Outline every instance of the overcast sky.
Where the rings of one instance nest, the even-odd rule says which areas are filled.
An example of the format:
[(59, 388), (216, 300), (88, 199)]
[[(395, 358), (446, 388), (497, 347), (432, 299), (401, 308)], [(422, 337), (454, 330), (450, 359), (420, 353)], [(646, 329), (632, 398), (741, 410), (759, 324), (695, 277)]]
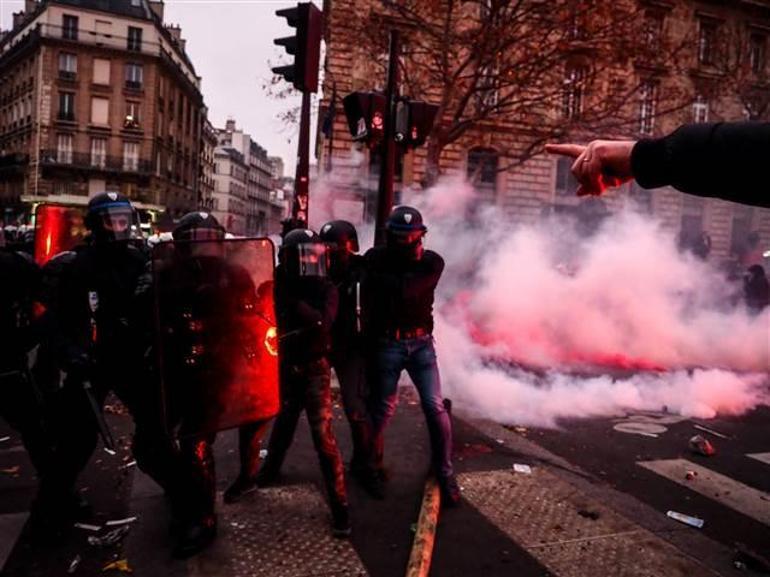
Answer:
[[(253, 139), (266, 148), (269, 154), (284, 157), (287, 174), (293, 175), (296, 158), (296, 127), (286, 128), (277, 118), (280, 111), (299, 105), (298, 95), (280, 102), (270, 98), (263, 93), (262, 86), (271, 76), (268, 60), (277, 61), (283, 49), (273, 45), (273, 38), (292, 34), (285, 19), (275, 16), (275, 10), (296, 4), (296, 2), (275, 0), (165, 0), (165, 23), (181, 24), (183, 37), (187, 40), (187, 52), (202, 80), (202, 91), (209, 110), (209, 116), (216, 127), (223, 127), (228, 117), (235, 118), (238, 126), (251, 134)], [(24, 0), (0, 0), (0, 29), (11, 28), (12, 13), (23, 8)]]

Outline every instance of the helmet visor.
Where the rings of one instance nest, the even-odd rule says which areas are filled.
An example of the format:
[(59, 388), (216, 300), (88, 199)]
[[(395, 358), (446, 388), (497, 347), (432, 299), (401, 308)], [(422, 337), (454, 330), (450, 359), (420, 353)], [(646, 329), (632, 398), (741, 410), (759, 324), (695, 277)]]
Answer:
[(388, 231), (393, 241), (396, 245), (407, 246), (417, 243), (425, 234), (423, 230), (402, 230), (392, 229)]
[(126, 240), (130, 238), (131, 234), (131, 227), (134, 222), (134, 216), (132, 212), (123, 208), (108, 208), (101, 213), (100, 218), (101, 227), (106, 236), (114, 240)]
[(224, 232), (216, 228), (207, 228), (201, 227), (199, 228), (193, 228), (189, 229), (182, 234), (182, 239), (187, 240), (203, 241), (208, 240), (222, 240), (224, 237)]
[(299, 263), (299, 276), (308, 277), (324, 277), (327, 273), (327, 252), (325, 244), (301, 244), (297, 246), (297, 252)]

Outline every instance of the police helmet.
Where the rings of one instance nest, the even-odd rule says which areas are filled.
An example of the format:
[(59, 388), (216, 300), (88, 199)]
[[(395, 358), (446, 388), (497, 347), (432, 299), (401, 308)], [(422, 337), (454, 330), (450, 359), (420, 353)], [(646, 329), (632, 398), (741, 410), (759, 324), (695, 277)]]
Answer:
[(92, 232), (96, 241), (129, 241), (131, 234), (131, 226), (135, 218), (134, 210), (129, 199), (125, 196), (116, 192), (104, 192), (96, 195), (89, 201), (85, 221), (86, 227)]
[(328, 266), (328, 258), (327, 247), (319, 235), (310, 229), (295, 229), (285, 235), (279, 253), (279, 258), (289, 274), (302, 277), (326, 277)]
[(321, 226), (320, 235), (321, 240), (330, 245), (331, 247), (340, 249), (346, 247), (351, 252), (356, 253), (360, 250), (356, 228), (353, 224), (345, 220), (333, 220)]
[(427, 232), (427, 228), (423, 225), (423, 218), (421, 214), (417, 209), (406, 205), (402, 205), (394, 208), (390, 214), (386, 222), (386, 228), (387, 232), (400, 233)]
[(221, 240), (225, 238), (225, 229), (212, 214), (205, 212), (200, 212), (196, 211), (185, 214), (179, 221), (173, 231), (173, 241), (202, 240)]

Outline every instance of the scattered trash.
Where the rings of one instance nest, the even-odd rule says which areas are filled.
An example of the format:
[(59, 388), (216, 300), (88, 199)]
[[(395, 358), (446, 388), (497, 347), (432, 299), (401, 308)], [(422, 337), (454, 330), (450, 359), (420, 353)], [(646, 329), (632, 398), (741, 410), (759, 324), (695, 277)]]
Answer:
[(131, 460), (131, 461), (125, 464), (120, 467), (122, 469), (127, 469), (136, 466), (137, 464), (136, 460)]
[(130, 529), (126, 524), (111, 531), (100, 537), (92, 536), (88, 536), (88, 543), (93, 546), (99, 546), (106, 547), (114, 545), (120, 542), (126, 536)]
[(595, 521), (599, 519), (601, 515), (600, 514), (599, 512), (580, 509), (577, 513), (581, 516)]
[(0, 442), (6, 442), (10, 440), (12, 438), (9, 436), (5, 436), (0, 438)]
[(10, 475), (16, 475), (18, 474), (20, 470), (20, 466), (16, 464), (16, 466), (5, 468), (0, 469), (0, 472)]
[(750, 569), (759, 573), (770, 573), (770, 559), (769, 559), (747, 547), (747, 546), (741, 543), (735, 543), (736, 552), (733, 558), (734, 565), (737, 569), (741, 564), (743, 569)]
[(522, 434), (524, 434), (528, 432), (528, 430), (526, 427), (520, 426), (515, 426), (514, 429), (515, 432)]
[(694, 428), (696, 429), (724, 439), (730, 439), (729, 436), (709, 428), (698, 424), (694, 424)]
[(735, 570), (744, 571), (747, 569), (747, 565), (741, 561), (736, 560), (733, 562)]
[(133, 573), (133, 569), (128, 565), (127, 559), (120, 559), (109, 563), (102, 568), (102, 572), (104, 572), (112, 570), (116, 570), (122, 572), (129, 573)]
[(78, 554), (73, 558), (68, 567), (67, 572), (69, 574), (74, 574), (77, 569), (81, 561), (82, 560), (80, 555)]
[(97, 532), (101, 531), (102, 527), (98, 525), (94, 525), (90, 524), (77, 522), (73, 525), (74, 527), (93, 532)]
[(704, 524), (703, 520), (698, 518), (674, 511), (669, 510), (667, 513), (668, 517), (688, 525), (698, 528), (702, 528)]
[(688, 470), (685, 475), (685, 479), (688, 480), (694, 480), (697, 476), (698, 475), (697, 471), (689, 470)]
[(716, 450), (712, 444), (706, 439), (701, 435), (694, 435), (689, 441), (689, 445), (692, 451), (698, 454), (705, 456), (712, 456), (716, 454)]
[(135, 522), (138, 518), (135, 516), (131, 516), (126, 518), (114, 520), (110, 520), (105, 523), (105, 526), (119, 526), (129, 524)]
[(531, 474), (532, 471), (530, 466), (525, 464), (514, 463), (513, 468), (516, 473)]
[(260, 459), (264, 459), (267, 457), (268, 451), (267, 449), (261, 449), (259, 452), (259, 457)]
[(496, 442), (501, 445), (504, 444), (504, 440), (502, 439), (496, 439)]

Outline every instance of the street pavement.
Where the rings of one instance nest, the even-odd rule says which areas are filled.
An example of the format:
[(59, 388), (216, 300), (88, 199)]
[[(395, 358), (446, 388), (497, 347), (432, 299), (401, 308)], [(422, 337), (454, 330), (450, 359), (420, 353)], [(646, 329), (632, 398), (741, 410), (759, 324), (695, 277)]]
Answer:
[[(464, 498), (462, 507), (441, 510), (431, 569), (433, 576), (562, 576), (627, 575), (631, 576), (760, 575), (762, 557), (770, 557), (770, 433), (767, 429), (770, 409), (761, 408), (741, 417), (697, 421), (666, 414), (642, 414), (562, 422), (558, 430), (503, 426), (455, 411), (455, 461)], [(160, 490), (132, 464), (129, 449), (130, 417), (110, 413), (109, 420), (122, 448), (114, 458), (98, 450), (80, 481), (97, 512), (90, 523), (101, 527), (97, 533), (75, 528), (60, 544), (44, 547), (33, 544), (23, 526), (36, 482), (16, 435), (0, 428), (0, 458), (0, 565), (7, 576), (118, 575), (118, 570), (101, 571), (109, 562), (124, 560), (137, 576), (388, 576), (405, 575), (428, 467), (428, 438), (419, 404), (411, 387), (402, 388), (399, 410), (386, 436), (386, 462), (391, 476), (385, 501), (371, 500), (352, 480), (348, 481), (354, 532), (350, 542), (332, 539), (318, 462), (303, 418), (278, 486), (260, 490), (237, 505), (218, 504), (220, 535), (214, 547), (188, 561), (171, 560), (167, 508)], [(224, 432), (216, 442), (218, 488), (222, 491), (237, 473), (237, 444), (234, 432)], [(101, 536), (114, 529), (104, 524), (130, 516), (138, 517), (122, 540), (108, 547), (88, 545), (88, 536)], [(346, 460), (350, 455), (349, 433), (339, 405), (335, 409), (335, 430)], [(709, 458), (692, 453), (687, 442), (698, 433), (715, 445), (717, 453)], [(666, 517), (669, 509), (704, 520), (700, 530)], [(696, 429), (694, 425), (707, 426), (714, 434)], [(736, 558), (736, 547), (749, 553)], [(67, 570), (79, 558), (72, 573)]]

